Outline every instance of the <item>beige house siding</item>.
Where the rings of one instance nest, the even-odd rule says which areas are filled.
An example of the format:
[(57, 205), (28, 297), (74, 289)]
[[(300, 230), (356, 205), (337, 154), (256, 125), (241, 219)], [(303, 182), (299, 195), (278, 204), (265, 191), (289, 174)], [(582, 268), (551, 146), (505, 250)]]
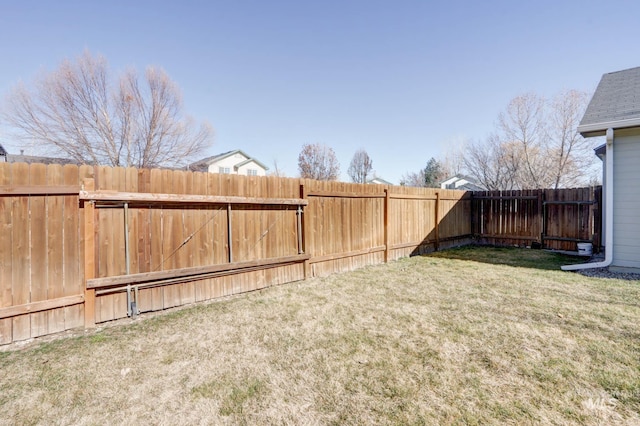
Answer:
[(244, 164), (236, 169), (237, 165), (245, 162), (248, 158), (239, 153), (237, 153), (213, 162), (208, 167), (208, 171), (211, 173), (221, 173), (220, 168), (227, 169), (230, 174), (248, 175), (250, 170), (254, 170), (256, 171), (255, 175), (260, 176), (266, 176), (266, 170), (254, 161), (251, 161)]
[(638, 185), (640, 173), (640, 128), (634, 131), (617, 131), (614, 141), (613, 181), (615, 186), (614, 190), (613, 219), (614, 225), (613, 240), (614, 244), (612, 266), (640, 268), (640, 186)]

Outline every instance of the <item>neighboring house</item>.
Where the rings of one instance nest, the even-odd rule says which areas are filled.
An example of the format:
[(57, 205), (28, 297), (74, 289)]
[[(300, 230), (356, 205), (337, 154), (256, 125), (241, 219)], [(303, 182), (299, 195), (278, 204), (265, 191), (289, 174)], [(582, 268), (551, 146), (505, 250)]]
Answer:
[(472, 178), (467, 176), (461, 175), (456, 175), (440, 182), (440, 189), (451, 189), (471, 191), (482, 191), (486, 189), (481, 186)]
[(9, 154), (0, 144), (0, 162), (17, 163), (28, 163), (26, 164), (39, 163), (48, 165), (51, 164), (59, 164), (63, 165), (70, 164), (77, 164), (76, 162), (70, 159), (59, 158), (38, 156), (24, 155), (23, 151), (18, 155)]
[(393, 185), (393, 184), (387, 181), (382, 178), (378, 177), (374, 177), (366, 182), (368, 184), (374, 184), (389, 185)]
[[(605, 201), (604, 220), (605, 260), (597, 266), (609, 266), (613, 269), (640, 272), (640, 175), (638, 169), (640, 162), (640, 67), (604, 74), (578, 127), (578, 131), (584, 137), (606, 136), (606, 144), (596, 149), (596, 155), (604, 160), (603, 196)], [(563, 269), (575, 269), (564, 266)]]
[(189, 165), (189, 170), (203, 172), (227, 174), (236, 174), (254, 176), (265, 176), (268, 169), (264, 164), (248, 155), (240, 150), (235, 150), (205, 158)]

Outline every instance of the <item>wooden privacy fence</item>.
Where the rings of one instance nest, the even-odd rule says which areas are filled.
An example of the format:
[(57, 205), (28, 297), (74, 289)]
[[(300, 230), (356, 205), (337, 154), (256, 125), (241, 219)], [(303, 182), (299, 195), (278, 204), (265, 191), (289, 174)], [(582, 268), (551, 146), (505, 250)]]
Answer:
[(151, 311), (262, 288), (272, 285), (334, 273), (471, 241), (471, 195), (462, 191), (365, 185), (283, 178), (209, 174), (170, 170), (0, 163), (0, 344), (7, 343)]
[(538, 246), (542, 248), (557, 250), (576, 251), (576, 244), (582, 242), (591, 242), (596, 252), (601, 248), (602, 210), (602, 186), (598, 187), (551, 190), (490, 191), (472, 193), (472, 225), (474, 237), (479, 243), (493, 245), (528, 246)]

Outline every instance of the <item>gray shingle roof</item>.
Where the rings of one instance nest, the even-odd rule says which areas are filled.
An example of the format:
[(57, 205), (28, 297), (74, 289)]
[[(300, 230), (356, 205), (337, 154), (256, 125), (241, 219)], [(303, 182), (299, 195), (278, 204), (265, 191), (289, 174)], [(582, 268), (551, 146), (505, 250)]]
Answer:
[(79, 163), (71, 159), (37, 156), (25, 155), (19, 154), (21, 155), (6, 154), (6, 162), (11, 163), (23, 163), (32, 164), (36, 163), (48, 165), (53, 164), (59, 164), (63, 165), (70, 164), (74, 164), (78, 165)]
[(234, 150), (215, 155), (202, 159), (190, 164), (188, 167), (190, 171), (206, 171), (209, 165), (213, 162), (219, 159), (224, 158), (230, 155), (234, 154), (240, 150)]
[(636, 127), (640, 121), (640, 67), (630, 69), (608, 73), (603, 75), (579, 125), (578, 130), (585, 136), (601, 134), (609, 127), (615, 128)]

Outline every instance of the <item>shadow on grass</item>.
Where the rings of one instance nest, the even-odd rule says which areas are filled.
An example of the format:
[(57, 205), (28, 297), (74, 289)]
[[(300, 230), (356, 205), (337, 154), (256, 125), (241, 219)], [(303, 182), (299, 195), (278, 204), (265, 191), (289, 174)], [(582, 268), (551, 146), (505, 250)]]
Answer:
[(532, 249), (503, 247), (491, 247), (470, 245), (461, 247), (449, 249), (424, 255), (427, 257), (434, 257), (461, 260), (465, 260), (485, 263), (546, 270), (560, 270), (561, 265), (584, 263), (588, 261), (588, 258)]

